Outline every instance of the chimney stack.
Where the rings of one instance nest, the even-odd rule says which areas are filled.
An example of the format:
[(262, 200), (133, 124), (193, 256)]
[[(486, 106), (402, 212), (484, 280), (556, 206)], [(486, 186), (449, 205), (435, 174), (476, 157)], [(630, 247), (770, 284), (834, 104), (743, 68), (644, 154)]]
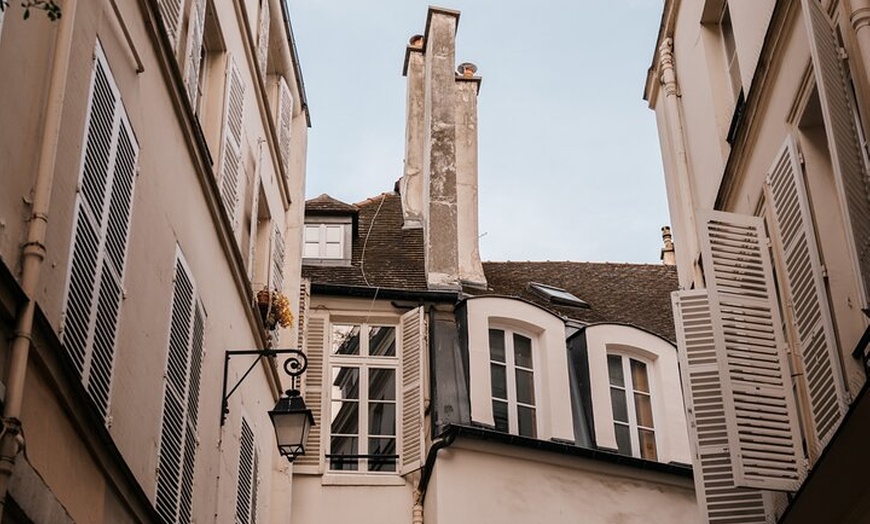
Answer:
[(672, 266), (676, 264), (674, 245), (672, 239), (671, 228), (668, 226), (661, 227), (664, 246), (661, 250), (660, 258), (663, 264)]
[(412, 36), (406, 49), (403, 74), (407, 79), (406, 126), (406, 141), (403, 177), (399, 180), (405, 228), (423, 228), (423, 204), (424, 189), (423, 170), (423, 157), (425, 130), (424, 123), (424, 77), (423, 36), (419, 34)]

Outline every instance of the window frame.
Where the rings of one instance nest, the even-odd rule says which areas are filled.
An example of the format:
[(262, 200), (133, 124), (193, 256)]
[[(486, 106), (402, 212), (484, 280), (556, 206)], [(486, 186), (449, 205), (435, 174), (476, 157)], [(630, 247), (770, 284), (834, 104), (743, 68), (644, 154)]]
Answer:
[[(617, 426), (624, 426), (629, 428), (630, 445), (630, 456), (647, 460), (658, 461), (659, 439), (659, 433), (656, 427), (656, 401), (654, 395), (654, 383), (652, 369), (654, 364), (648, 360), (628, 352), (616, 351), (608, 351), (607, 355), (608, 369), (608, 380), (611, 396), (611, 407), (613, 419), (614, 431)], [(638, 393), (649, 398), (650, 417), (652, 418), (652, 426), (642, 426), (638, 421), (637, 407), (635, 397)], [(613, 391), (616, 387), (625, 392), (625, 405), (628, 422), (618, 421), (614, 411), (614, 402)], [(637, 362), (644, 365), (648, 391), (637, 390), (631, 367), (631, 362)], [(653, 434), (654, 456), (645, 456), (641, 447), (639, 434), (641, 430), (649, 431)], [(619, 358), (621, 367), (623, 382), (621, 386), (613, 383), (609, 373), (611, 358)], [(617, 436), (617, 446), (619, 441)]]
[[(325, 384), (324, 439), (324, 472), (328, 475), (344, 476), (349, 475), (396, 476), (400, 475), (402, 450), (402, 430), (401, 426), (402, 408), (402, 390), (401, 385), (402, 373), (400, 325), (397, 319), (358, 319), (341, 317), (330, 319), (326, 344), (327, 365), (325, 367), (325, 378), (329, 377), (329, 386)], [(356, 433), (351, 438), (357, 438), (357, 453), (351, 456), (355, 458), (356, 469), (342, 469), (332, 467), (337, 454), (333, 454), (333, 412), (336, 402), (354, 401), (358, 404)], [(395, 442), (395, 453), (387, 456), (394, 458), (394, 469), (390, 471), (369, 470), (370, 460), (368, 447), (370, 438), (393, 438)], [(395, 405), (393, 435), (379, 434), (375, 435), (371, 433), (369, 414), (370, 405), (374, 403), (391, 402)], [(369, 380), (372, 369), (388, 369), (393, 371), (393, 399), (375, 400), (369, 398)], [(356, 399), (336, 399), (334, 381), (335, 371), (339, 368), (358, 368), (358, 393)], [(343, 355), (334, 352), (335, 326), (359, 326), (359, 350), (357, 354)], [(394, 351), (392, 355), (370, 355), (371, 329), (384, 327), (393, 329)], [(341, 436), (352, 436), (348, 433)]]
[[(352, 225), (350, 219), (340, 219), (325, 217), (315, 220), (306, 220), (303, 229), (303, 241), (302, 245), (303, 253), (303, 263), (308, 264), (333, 265), (343, 265), (350, 264), (352, 243), (351, 237)], [(326, 232), (328, 227), (340, 226), (340, 235), (339, 250), (342, 256), (334, 257), (327, 256), (326, 248), (327, 244), (326, 239)], [(318, 227), (317, 239), (318, 249), (317, 256), (309, 256), (306, 252), (306, 247), (314, 242), (308, 242), (307, 235), (309, 228), (313, 228)]]
[[(491, 395), (493, 406), (493, 415), (497, 430), (530, 438), (537, 438), (539, 433), (538, 415), (539, 403), (538, 384), (540, 380), (535, 378), (538, 365), (536, 354), (536, 337), (526, 331), (497, 323), (489, 325), (488, 331), (489, 335)], [(533, 403), (520, 402), (518, 398), (517, 379), (518, 372), (531, 373)], [(516, 337), (523, 337), (529, 341), (531, 367), (522, 366), (517, 364), (516, 345)], [(493, 366), (500, 366), (505, 368), (505, 376), (506, 398), (497, 398), (495, 391)], [(493, 360), (492, 347), (492, 334), (496, 331), (502, 332), (503, 338), (504, 362)], [(532, 426), (533, 430), (531, 434), (520, 433), (520, 408), (531, 409), (533, 414)], [(495, 402), (502, 402), (507, 404), (507, 429), (501, 428), (495, 416)]]

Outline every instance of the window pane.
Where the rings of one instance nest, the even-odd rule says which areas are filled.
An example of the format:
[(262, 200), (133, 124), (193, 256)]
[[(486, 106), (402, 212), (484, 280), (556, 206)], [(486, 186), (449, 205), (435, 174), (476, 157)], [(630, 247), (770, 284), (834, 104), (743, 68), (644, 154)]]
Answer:
[(360, 325), (332, 324), (332, 353), (342, 355), (359, 355), (360, 347)]
[(336, 400), (359, 399), (359, 369), (354, 367), (336, 367), (332, 369), (333, 375), (333, 392), (332, 399)]
[(320, 258), (320, 254), (319, 243), (309, 243), (305, 242), (303, 257), (306, 258)]
[(650, 396), (642, 393), (635, 393), (634, 397), (636, 416), (638, 425), (648, 428), (653, 428), (653, 417), (652, 413), (651, 400)]
[(516, 372), (516, 398), (517, 402), (531, 405), (535, 405), (535, 398), (533, 376), (533, 372), (517, 369)]
[(368, 471), (383, 471), (392, 472), (396, 471), (397, 460), (396, 443), (396, 438), (368, 438), (369, 443), (368, 454), (373, 456), (368, 457)]
[(531, 339), (521, 335), (515, 334), (513, 336), (515, 359), (515, 365), (521, 367), (533, 369), (531, 345)]
[(335, 435), (341, 434), (348, 435), (355, 435), (359, 433), (359, 403), (355, 401), (332, 401), (332, 414), (331, 433)]
[[(330, 451), (330, 470), (358, 470), (358, 459), (354, 456), (358, 454), (358, 439), (354, 437), (332, 437)], [(352, 457), (341, 457), (335, 455), (349, 455)]]
[(616, 438), (618, 450), (620, 454), (632, 456), (630, 429), (627, 425), (618, 424), (614, 424)]
[(369, 404), (369, 429), (368, 433), (371, 435), (396, 435), (396, 403), (373, 402)]
[(492, 396), (497, 399), (507, 400), (506, 366), (495, 363), (491, 363), (491, 372)]
[(519, 435), (531, 437), (536, 437), (536, 422), (535, 409), (533, 408), (522, 406), (518, 406), (518, 431)]
[(639, 391), (650, 393), (647, 371), (647, 367), (645, 363), (632, 359), (630, 361), (630, 365), (633, 389)]
[(372, 326), (369, 332), (369, 355), (374, 356), (396, 356), (396, 346), (395, 327), (379, 326)]
[(657, 456), (654, 432), (652, 431), (640, 429), (638, 433), (641, 457), (650, 460), (657, 460)]
[(320, 225), (312, 225), (314, 226), (305, 225), (304, 239), (306, 243), (313, 243), (315, 244), (319, 243), (320, 231)]
[(607, 355), (609, 375), (611, 385), (624, 386), (624, 378), (622, 364), (622, 358), (617, 355)]
[(369, 372), (369, 389), (368, 398), (371, 400), (396, 400), (396, 387), (395, 383), (396, 369), (387, 369), (371, 368)]
[(327, 243), (325, 246), (325, 252), (322, 258), (335, 259), (343, 259), (343, 251), (340, 244)]
[(340, 243), (342, 235), (342, 225), (330, 225), (326, 227), (326, 239), (327, 243)]
[(626, 395), (624, 390), (613, 388), (611, 388), (611, 395), (613, 414), (614, 421), (628, 423), (628, 412), (626, 402)]
[(505, 346), (504, 331), (495, 329), (489, 329), (489, 336), (490, 359), (499, 362), (505, 362)]
[(495, 426), (495, 430), (507, 432), (509, 431), (508, 416), (508, 403), (501, 401), (493, 400), (493, 411)]

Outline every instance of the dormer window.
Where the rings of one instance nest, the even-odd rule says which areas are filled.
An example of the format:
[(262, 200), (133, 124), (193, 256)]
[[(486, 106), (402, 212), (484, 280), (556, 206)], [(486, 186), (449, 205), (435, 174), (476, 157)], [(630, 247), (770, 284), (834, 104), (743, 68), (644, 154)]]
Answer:
[(549, 300), (552, 304), (557, 305), (570, 306), (582, 308), (590, 308), (589, 304), (571, 293), (564, 289), (539, 283), (531, 282), (529, 285), (532, 291), (541, 296)]
[(303, 256), (305, 264), (336, 264), (349, 263), (351, 255), (351, 222), (339, 220), (333, 221), (323, 217), (319, 223), (309, 222), (305, 224), (304, 235), (304, 247)]

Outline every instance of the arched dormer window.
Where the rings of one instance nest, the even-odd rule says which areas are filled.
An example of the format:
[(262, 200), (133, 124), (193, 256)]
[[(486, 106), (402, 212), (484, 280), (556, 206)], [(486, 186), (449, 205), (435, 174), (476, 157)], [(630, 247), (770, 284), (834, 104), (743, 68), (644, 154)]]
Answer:
[(534, 375), (533, 341), (531, 337), (514, 330), (497, 328), (490, 326), (489, 332), (490, 368), (493, 415), (496, 429), (514, 434), (531, 437), (537, 437), (535, 380)]
[(607, 356), (608, 372), (615, 437), (619, 453), (651, 460), (657, 460), (657, 452), (652, 393), (647, 363), (641, 359), (619, 353), (609, 352)]

